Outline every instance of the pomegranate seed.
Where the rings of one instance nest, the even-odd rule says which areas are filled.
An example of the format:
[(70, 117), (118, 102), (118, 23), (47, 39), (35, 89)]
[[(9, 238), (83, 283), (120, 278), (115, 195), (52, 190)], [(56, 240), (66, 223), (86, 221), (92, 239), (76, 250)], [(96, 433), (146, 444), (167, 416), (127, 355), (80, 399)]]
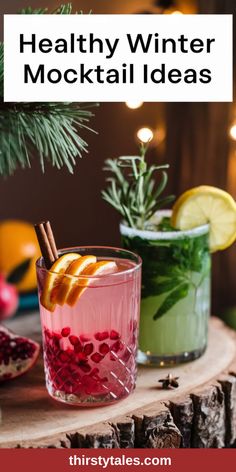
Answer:
[(126, 362), (128, 361), (132, 353), (132, 350), (131, 352), (130, 348), (127, 347), (122, 355), (122, 359)]
[(102, 382), (107, 382), (108, 380), (108, 378), (106, 377), (104, 377), (99, 380)]
[(82, 343), (90, 341), (90, 337), (87, 336), (83, 334), (81, 336), (80, 334), (80, 339)]
[(108, 331), (103, 331), (105, 332), (99, 332), (95, 333), (94, 338), (99, 341), (103, 341), (109, 337), (109, 335)]
[(110, 335), (110, 339), (112, 340), (116, 340), (120, 338), (120, 334), (116, 331), (115, 330), (111, 330)]
[(82, 382), (84, 386), (85, 390), (85, 393), (89, 395), (94, 395), (92, 394), (97, 393), (97, 380), (93, 379), (92, 379), (90, 375), (84, 375), (82, 378)]
[(70, 343), (74, 346), (78, 344), (79, 344), (79, 339), (78, 337), (74, 335), (70, 335), (69, 338)]
[(77, 354), (77, 360), (78, 358), (79, 362), (87, 362), (88, 360), (85, 354), (86, 353), (80, 352)]
[(111, 347), (111, 351), (115, 352), (116, 353), (120, 350), (122, 349), (122, 345), (120, 341), (119, 340), (115, 342)]
[(63, 351), (59, 354), (60, 361), (61, 360), (63, 362), (67, 362), (69, 359), (69, 357), (67, 353)]
[(91, 360), (96, 363), (99, 363), (103, 358), (103, 356), (99, 353), (98, 352), (94, 353), (91, 357)]
[(86, 373), (89, 372), (90, 372), (91, 368), (92, 367), (88, 364), (80, 364), (79, 367), (82, 371)]
[(64, 327), (61, 331), (61, 335), (64, 337), (68, 337), (70, 333), (71, 330), (70, 327)]
[(76, 353), (82, 352), (82, 345), (79, 343), (80, 344), (76, 344), (74, 347), (75, 354)]
[(97, 376), (97, 375), (99, 371), (99, 369), (97, 368), (93, 368), (89, 375), (92, 376)]
[(55, 340), (60, 340), (61, 338), (61, 334), (60, 333), (52, 332), (52, 336), (54, 339)]
[(91, 343), (89, 343), (85, 345), (84, 348), (84, 353), (87, 357), (88, 356), (93, 352), (94, 348), (93, 344)]
[(71, 360), (74, 356), (74, 350), (73, 350), (69, 348), (67, 348), (65, 352), (66, 352), (66, 353), (70, 358)]
[(99, 352), (104, 356), (108, 353), (110, 349), (107, 343), (102, 343), (99, 347)]

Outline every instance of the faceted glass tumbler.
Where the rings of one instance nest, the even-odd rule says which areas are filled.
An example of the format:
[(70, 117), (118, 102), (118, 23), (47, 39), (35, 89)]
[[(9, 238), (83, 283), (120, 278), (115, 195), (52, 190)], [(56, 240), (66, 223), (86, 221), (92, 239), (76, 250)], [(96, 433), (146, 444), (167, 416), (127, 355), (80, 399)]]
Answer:
[[(54, 312), (49, 311), (41, 304), (41, 296), (48, 272), (44, 266), (42, 258), (37, 261), (38, 288), (43, 339), (43, 347), (46, 384), (49, 393), (54, 399), (74, 405), (85, 406), (103, 405), (115, 402), (129, 395), (135, 389), (137, 342), (139, 323), (141, 280), (141, 259), (132, 252), (120, 249), (101, 247), (78, 247), (62, 250), (60, 254), (75, 252), (82, 256), (94, 254), (98, 260), (111, 260), (116, 262), (118, 270), (110, 274), (97, 276), (78, 276), (75, 281), (78, 286), (86, 287), (73, 307), (66, 304), (62, 306), (56, 305)], [(59, 275), (54, 273), (55, 279)]]

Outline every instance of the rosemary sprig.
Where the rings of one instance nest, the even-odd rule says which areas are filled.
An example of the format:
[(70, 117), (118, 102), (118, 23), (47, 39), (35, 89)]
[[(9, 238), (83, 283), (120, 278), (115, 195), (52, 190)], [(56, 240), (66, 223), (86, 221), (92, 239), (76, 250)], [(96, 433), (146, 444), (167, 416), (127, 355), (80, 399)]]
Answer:
[[(174, 200), (174, 195), (163, 197), (161, 196), (166, 186), (168, 178), (167, 174), (165, 170), (169, 168), (169, 164), (157, 166), (153, 165), (148, 166), (145, 158), (148, 145), (142, 144), (140, 148), (140, 156), (123, 156), (116, 159), (106, 159), (104, 170), (110, 172), (111, 176), (107, 178), (108, 188), (102, 191), (102, 197), (107, 202), (121, 214), (124, 220), (130, 227), (140, 229), (145, 229), (145, 225), (156, 212)], [(157, 173), (161, 173), (159, 182), (153, 176)]]

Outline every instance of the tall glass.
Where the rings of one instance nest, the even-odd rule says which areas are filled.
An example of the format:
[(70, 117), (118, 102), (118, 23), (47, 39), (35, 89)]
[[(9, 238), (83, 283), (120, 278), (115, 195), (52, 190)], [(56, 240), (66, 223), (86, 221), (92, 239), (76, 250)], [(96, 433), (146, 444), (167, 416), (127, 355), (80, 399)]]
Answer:
[[(92, 406), (108, 404), (124, 398), (132, 392), (135, 386), (136, 376), (136, 361), (140, 303), (141, 263), (140, 258), (131, 252), (120, 249), (104, 247), (78, 247), (62, 250), (60, 254), (75, 252), (83, 256), (88, 255), (96, 255), (98, 260), (112, 260), (116, 262), (118, 270), (110, 274), (97, 276), (76, 276), (76, 284), (84, 290), (73, 308), (66, 304), (62, 306), (57, 305), (53, 313), (47, 310), (40, 301), (46, 278), (49, 271), (45, 269), (42, 258), (37, 261), (38, 288), (43, 339), (44, 362), (47, 388), (49, 393), (54, 399), (75, 405), (86, 406)], [(53, 275), (58, 279), (58, 274)]]
[[(192, 360), (198, 357), (205, 351), (207, 344), (208, 321), (210, 309), (210, 273), (211, 261), (208, 242), (209, 234), (208, 224), (188, 231), (141, 231), (129, 228), (122, 224), (121, 231), (124, 247), (131, 249), (139, 254), (142, 258), (143, 263), (142, 276), (142, 294), (138, 361), (144, 364), (167, 365)], [(157, 218), (170, 217), (171, 212), (166, 211), (158, 213)]]

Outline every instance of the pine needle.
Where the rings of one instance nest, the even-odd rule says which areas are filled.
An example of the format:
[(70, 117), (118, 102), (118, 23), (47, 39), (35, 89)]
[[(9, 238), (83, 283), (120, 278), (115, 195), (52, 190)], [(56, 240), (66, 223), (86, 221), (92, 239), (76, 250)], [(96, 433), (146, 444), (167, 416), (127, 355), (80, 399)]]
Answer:
[[(4, 66), (4, 46), (0, 42), (0, 175), (4, 176), (8, 176), (14, 173), (16, 169), (30, 167), (32, 158), (38, 154), (42, 171), (44, 172), (46, 161), (58, 169), (66, 167), (71, 174), (73, 172), (77, 157), (82, 157), (82, 154), (88, 152), (88, 146), (86, 142), (78, 133), (78, 129), (93, 131), (88, 125), (93, 114), (90, 109), (98, 104), (71, 103), (3, 103), (3, 96)], [(58, 14), (72, 14), (72, 3), (67, 3), (62, 5), (51, 13)], [(30, 6), (20, 11), (21, 14), (48, 14), (47, 8), (32, 9)]]

